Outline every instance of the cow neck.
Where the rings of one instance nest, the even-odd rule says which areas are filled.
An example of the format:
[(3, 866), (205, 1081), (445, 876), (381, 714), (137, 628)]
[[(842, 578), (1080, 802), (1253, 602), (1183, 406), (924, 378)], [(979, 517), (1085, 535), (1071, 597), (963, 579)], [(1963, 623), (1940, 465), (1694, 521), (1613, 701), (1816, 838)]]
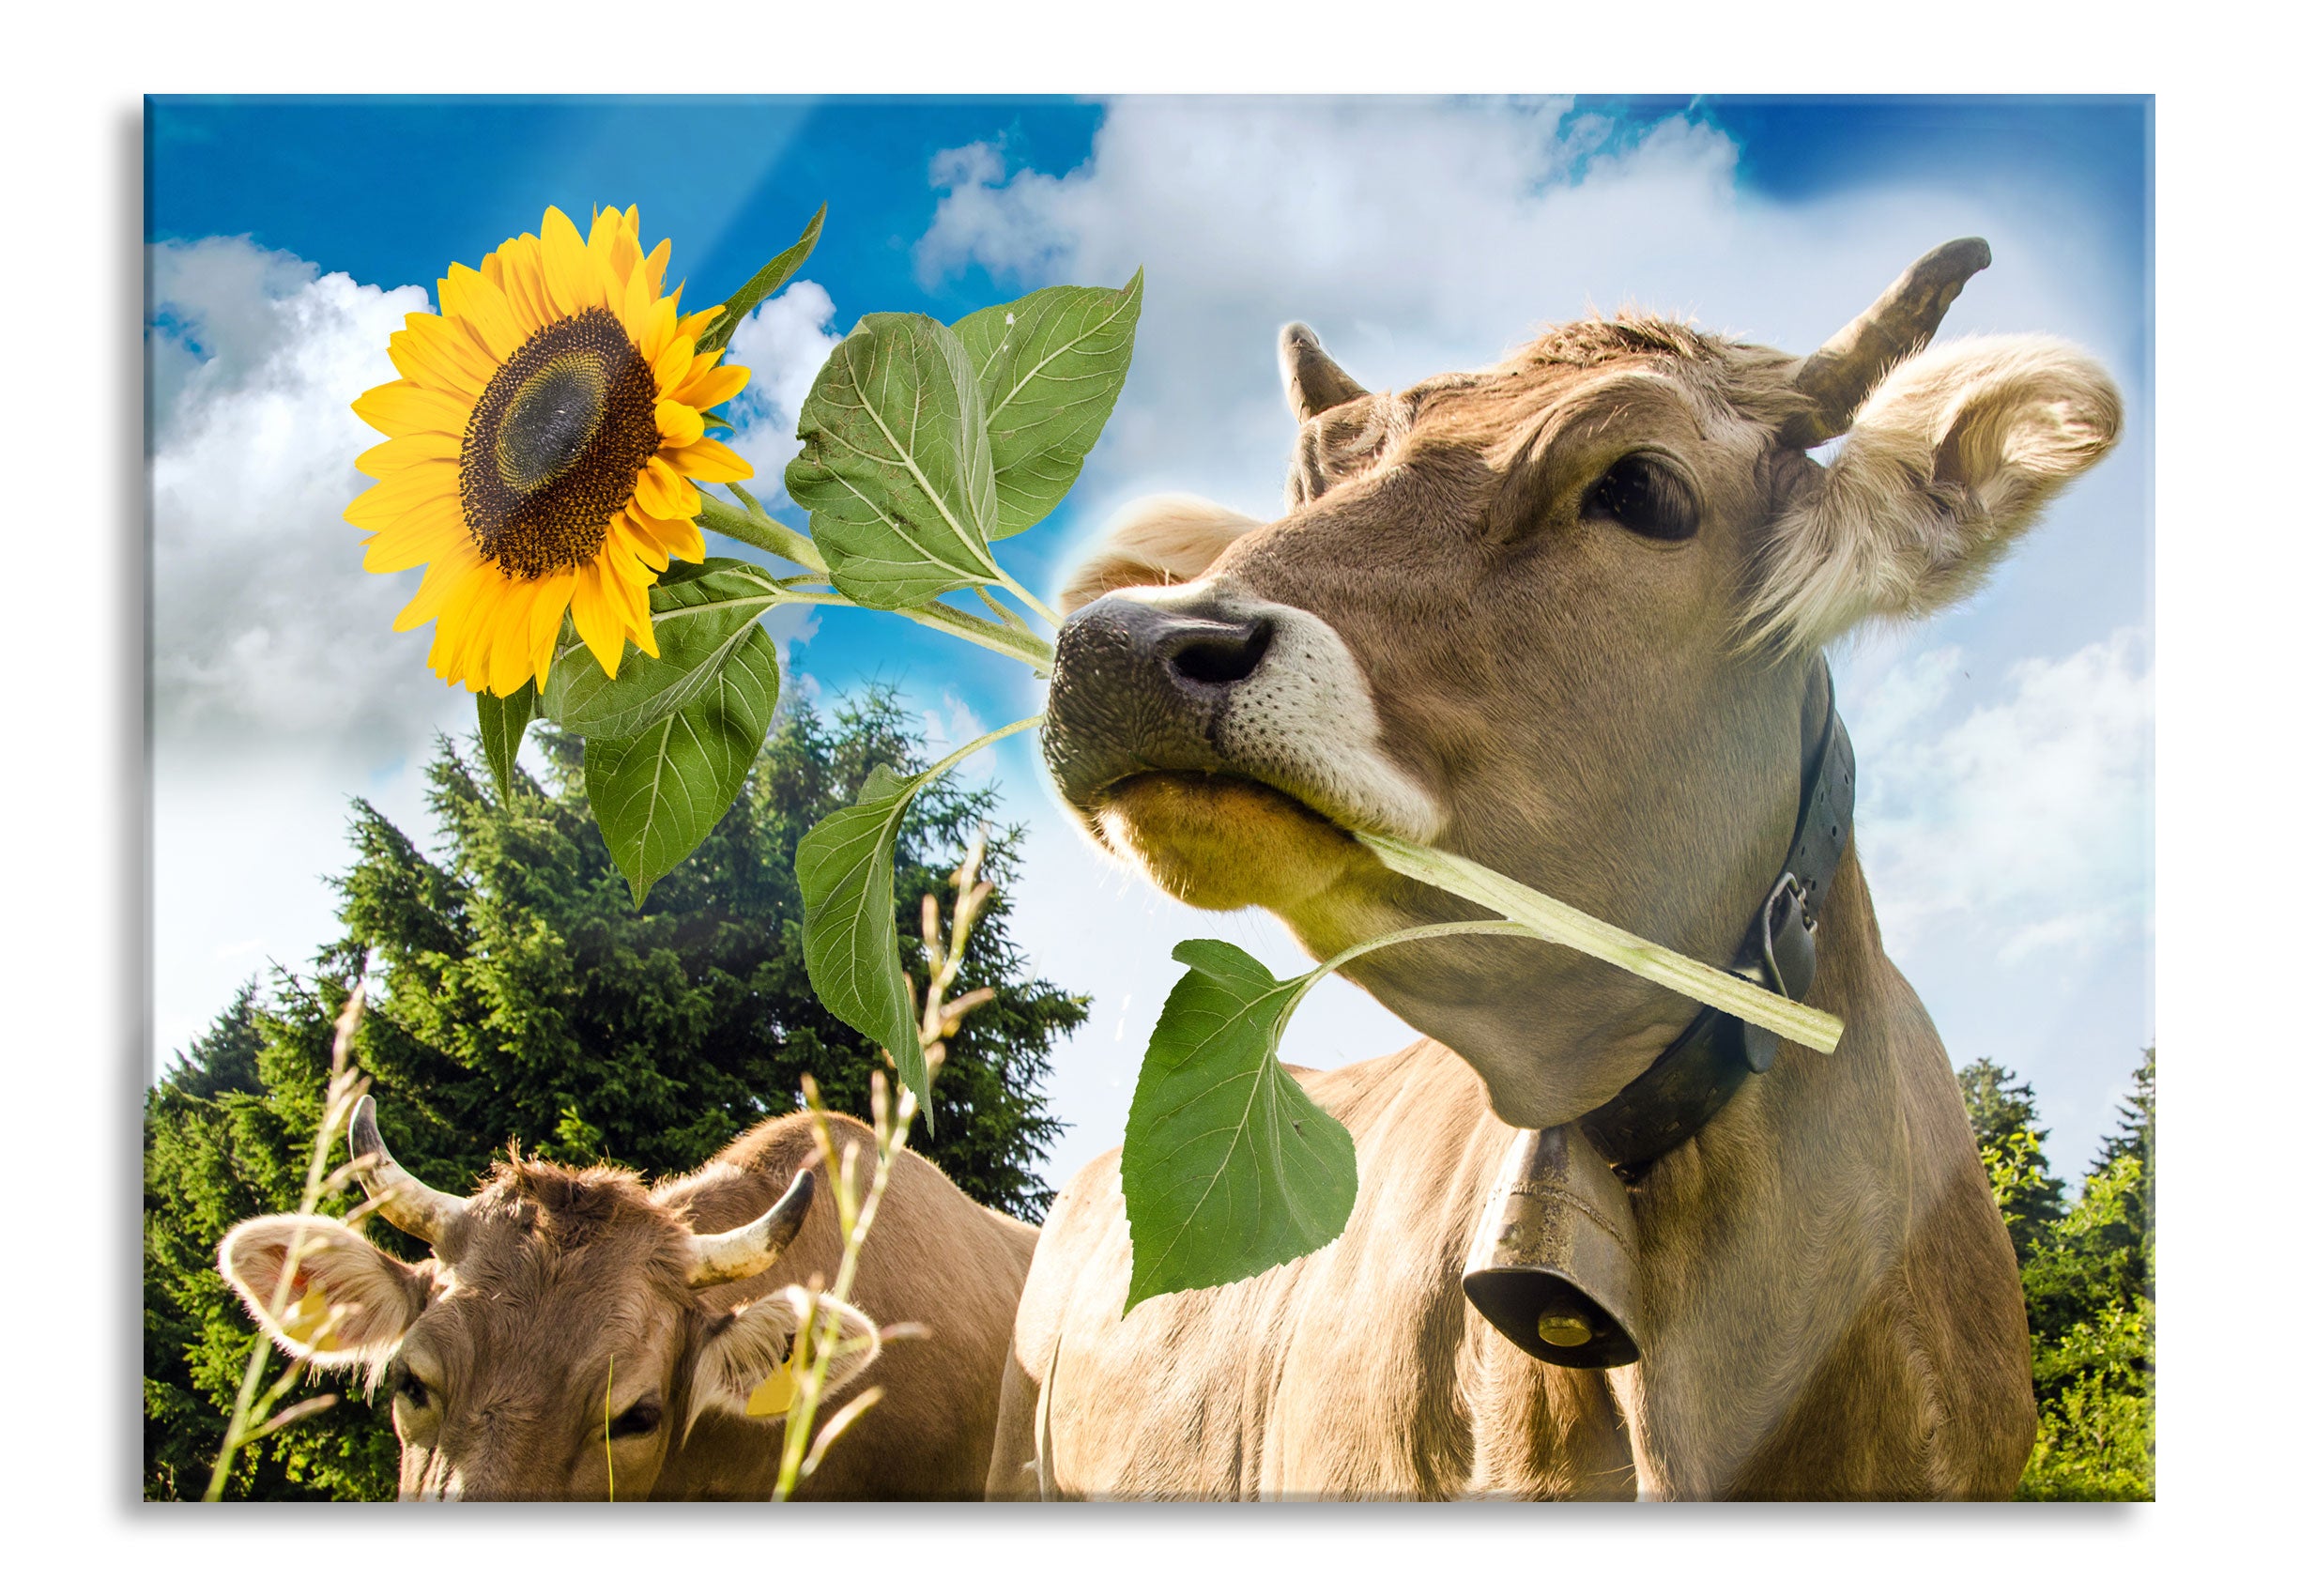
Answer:
[[(1730, 973), (1795, 1000), (1802, 999), (1816, 976), (1818, 917), (1850, 836), (1855, 793), (1853, 749), (1836, 707), (1832, 679), (1824, 661), (1820, 667), (1828, 705), (1817, 736), (1802, 749), (1799, 820), (1784, 864), (1726, 967)], [(1633, 1182), (1656, 1160), (1691, 1139), (1725, 1107), (1749, 1077), (1770, 1069), (1780, 1047), (1778, 1036), (1707, 1005), (1641, 1074), (1613, 1098), (1578, 1121), (1591, 1143), (1624, 1179)]]

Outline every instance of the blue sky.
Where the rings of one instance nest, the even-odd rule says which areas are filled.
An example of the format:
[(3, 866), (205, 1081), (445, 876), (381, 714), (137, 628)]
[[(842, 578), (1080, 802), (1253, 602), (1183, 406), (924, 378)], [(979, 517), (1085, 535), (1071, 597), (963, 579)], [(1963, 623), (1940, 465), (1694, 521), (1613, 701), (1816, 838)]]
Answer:
[[(382, 339), (443, 274), (559, 207), (638, 203), (646, 235), (674, 239), (673, 271), (707, 297), (732, 287), (828, 201), (824, 238), (796, 283), (737, 339), (756, 371), (744, 444), (774, 486), (796, 399), (833, 338), (869, 310), (923, 310), (946, 320), (1048, 282), (1147, 280), (1135, 377), (1069, 505), (1001, 555), (1042, 593), (1101, 516), (1139, 492), (1179, 488), (1274, 514), (1289, 433), (1269, 353), (1280, 321), (1308, 318), (1359, 379), (1378, 388), (1490, 360), (1537, 324), (1633, 299), (1786, 347), (1811, 347), (1934, 242), (1978, 231), (1997, 249), (1943, 331), (2053, 331), (2093, 347), (2125, 389), (2130, 429), (2116, 456), (2064, 499), (1981, 598), (1951, 616), (1834, 650), (1863, 774), (1863, 834), (1890, 950), (1926, 999), (1956, 1062), (1988, 1051), (2037, 1082), (2062, 1169), (2082, 1168), (2153, 1026), (2151, 105), (2143, 100), (1767, 100), (1731, 97), (1493, 103), (1418, 100), (152, 100), (147, 120), (155, 496), (156, 1050), (164, 1060), (268, 959), (299, 965), (328, 934), (347, 795), (361, 794), (422, 836), (418, 767), (432, 729), (468, 730), (469, 702), (422, 669), (427, 637), (388, 633), (405, 584), (358, 573), (358, 535), (339, 521), (360, 430), (342, 406), (387, 370)], [(1304, 963), (1272, 922), (1181, 911), (1094, 862), (1054, 813), (1027, 747), (985, 757), (1035, 840), (1016, 898), (1018, 929), (1050, 975), (1096, 994), (1095, 1019), (1057, 1057), (1056, 1109), (1078, 1127), (1053, 1159), (1057, 1181), (1117, 1137), (1142, 1042), (1173, 972), (1164, 950), (1185, 934), (1228, 934), (1281, 969)], [(881, 618), (830, 610), (783, 632), (805, 688), (831, 698), (871, 677), (901, 683), (943, 741), (1035, 710), (1040, 688), (1006, 662)], [(1359, 993), (1329, 981), (1296, 1026), (1286, 1055), (1312, 1065), (1347, 1062), (1403, 1033)]]

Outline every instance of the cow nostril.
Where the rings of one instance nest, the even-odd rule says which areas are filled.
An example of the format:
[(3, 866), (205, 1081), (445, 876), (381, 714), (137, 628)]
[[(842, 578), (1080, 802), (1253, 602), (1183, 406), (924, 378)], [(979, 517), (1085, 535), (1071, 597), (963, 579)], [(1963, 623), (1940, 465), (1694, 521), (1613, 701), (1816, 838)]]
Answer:
[(1193, 630), (1170, 655), (1170, 664), (1175, 674), (1188, 681), (1207, 684), (1230, 684), (1243, 680), (1254, 672), (1266, 652), (1275, 628), (1270, 621), (1265, 619), (1247, 624)]

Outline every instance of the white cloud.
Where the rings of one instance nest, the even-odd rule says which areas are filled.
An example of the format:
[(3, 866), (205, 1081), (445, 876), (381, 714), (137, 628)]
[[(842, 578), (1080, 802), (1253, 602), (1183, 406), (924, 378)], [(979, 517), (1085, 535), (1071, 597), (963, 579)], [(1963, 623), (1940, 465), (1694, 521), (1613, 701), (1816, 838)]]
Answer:
[(367, 482), (351, 462), (380, 437), (350, 412), (353, 398), (393, 376), (387, 340), (428, 299), (420, 288), (373, 286), (237, 238), (153, 246), (152, 405), (155, 1047), (161, 1062), (203, 1031), (240, 982), (274, 959), (296, 967), (339, 932), (323, 876), (348, 865), (347, 799), (363, 795), (422, 840), (429, 837), (420, 775), (435, 733), (472, 729), (469, 695), (435, 680), (425, 664), (430, 634), (391, 630), (417, 578), (365, 574), (359, 532), (341, 514)]
[(466, 706), (424, 667), (429, 634), (393, 634), (391, 622), (414, 591), (415, 574), (385, 578), (361, 570), (361, 532), (344, 522), (343, 510), (368, 483), (351, 461), (381, 437), (348, 408), (363, 390), (397, 376), (387, 356), (389, 335), (429, 301), (418, 287), (380, 289), (238, 238), (153, 245), (149, 263), (155, 305), (152, 482), (154, 720), (160, 743), (176, 753), (226, 759), (272, 739), (297, 739), (371, 762), (395, 757)]
[(790, 504), (782, 485), (784, 469), (798, 451), (796, 429), (799, 413), (816, 375), (839, 338), (833, 325), (835, 307), (827, 292), (812, 280), (792, 282), (746, 317), (729, 340), (728, 362), (750, 368), (752, 376), (731, 412), (739, 431), (729, 445), (754, 467), (755, 480), (747, 486), (767, 504)]
[(2007, 964), (2051, 953), (2065, 965), (2147, 924), (2152, 896), (2154, 669), (2141, 633), (2129, 627), (2061, 658), (2021, 660), (1983, 701), (1971, 705), (1956, 650), (1933, 650), (1901, 663), (1859, 695), (1847, 692), (1847, 714), (1863, 748), (1859, 830), (1862, 851), (1885, 926), (1898, 937), (1953, 937), (1976, 942)]
[(945, 192), (913, 261), (928, 284), (974, 263), (1018, 287), (1062, 281), (1115, 284), (1145, 267), (1144, 315), (1127, 393), (1081, 485), (1095, 515), (1142, 491), (1185, 488), (1265, 514), (1278, 509), (1292, 431), (1275, 379), (1274, 333), (1288, 319), (1309, 320), (1353, 376), (1379, 389), (1491, 361), (1540, 324), (1634, 299), (1795, 349), (1821, 343), (1924, 250), (1951, 237), (1981, 232), (1997, 244), (1997, 265), (1955, 313), (1959, 330), (2049, 328), (2121, 356), (2124, 337), (2107, 298), (2117, 282), (2091, 228), (2045, 207), (2005, 198), (1861, 188), (1790, 208), (1738, 186), (1738, 149), (1725, 133), (1679, 115), (1639, 130), (1553, 101), (1161, 98), (1112, 102), (1086, 161), (1065, 174), (1017, 169), (990, 144), (941, 152), (929, 175)]

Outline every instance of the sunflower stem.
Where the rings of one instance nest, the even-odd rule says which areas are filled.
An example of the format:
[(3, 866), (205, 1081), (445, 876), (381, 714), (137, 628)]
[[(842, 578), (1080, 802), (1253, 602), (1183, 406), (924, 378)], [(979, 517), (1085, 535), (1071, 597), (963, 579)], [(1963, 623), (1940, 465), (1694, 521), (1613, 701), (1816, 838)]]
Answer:
[(897, 611), (921, 624), (962, 637), (1030, 666), (1042, 674), (1051, 671), (1054, 653), (1052, 646), (1034, 633), (997, 623), (934, 600), (924, 605)]
[(1003, 570), (994, 566), (1000, 585), (1034, 610), (1050, 625), (1059, 629), (1064, 618), (1039, 599), (1027, 588)]
[(756, 500), (737, 488), (745, 504), (739, 509), (709, 494), (701, 494), (701, 508), (697, 518), (707, 529), (792, 561), (820, 576), (828, 576), (827, 563), (812, 541), (764, 514)]
[[(1042, 675), (1051, 671), (1054, 649), (1036, 634), (1009, 628), (934, 600), (920, 606), (891, 611), (929, 628), (952, 635), (1027, 665)], [(871, 607), (837, 591), (791, 587), (788, 591), (791, 601), (857, 608)]]

